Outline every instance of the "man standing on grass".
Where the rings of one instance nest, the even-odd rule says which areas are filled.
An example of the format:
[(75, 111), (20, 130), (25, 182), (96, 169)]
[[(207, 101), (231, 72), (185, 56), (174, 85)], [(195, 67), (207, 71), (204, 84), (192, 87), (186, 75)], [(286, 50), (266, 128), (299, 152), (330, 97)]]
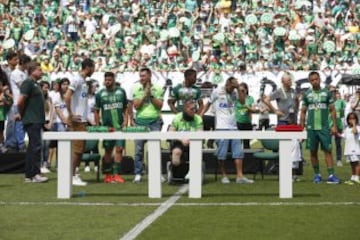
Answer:
[(21, 86), (19, 95), (17, 105), (25, 130), (28, 135), (29, 140), (25, 162), (25, 182), (39, 183), (48, 181), (49, 179), (40, 175), (41, 154), (42, 146), (42, 128), (45, 123), (45, 119), (44, 98), (40, 87), (37, 81), (41, 79), (42, 75), (42, 71), (39, 63), (35, 62), (28, 63), (28, 70), (29, 78), (24, 81)]
[[(116, 86), (115, 77), (114, 73), (110, 72), (105, 72), (105, 78), (104, 82), (105, 88), (100, 90), (95, 96), (95, 121), (96, 125), (100, 125), (100, 114), (101, 116), (101, 125), (105, 126), (112, 127), (116, 130), (120, 130), (123, 126), (127, 126), (127, 122), (128, 118), (127, 113), (127, 99), (125, 89)], [(122, 159), (122, 155), (125, 145), (125, 140), (104, 140), (103, 145), (105, 152), (103, 159), (103, 173), (105, 174), (104, 183), (124, 183), (125, 181), (120, 175), (120, 164)], [(115, 151), (114, 162), (112, 162), (112, 154), (115, 145)]]
[[(95, 67), (94, 61), (88, 58), (85, 58), (82, 63), (82, 69), (71, 81), (67, 91), (65, 95), (65, 102), (67, 106), (68, 114), (69, 114), (68, 121), (69, 131), (86, 131), (87, 117), (87, 102), (88, 86), (85, 79), (93, 74)], [(76, 172), (76, 168), (79, 167), (81, 161), (82, 155), (85, 149), (85, 140), (72, 140), (72, 151), (73, 169), (73, 173), (72, 184), (78, 186), (86, 186), (88, 182), (84, 182)]]
[[(331, 115), (332, 121), (336, 123), (336, 115), (333, 96), (327, 89), (320, 87), (320, 76), (318, 72), (310, 72), (309, 77), (309, 81), (313, 88), (305, 92), (302, 105), (300, 123), (302, 127), (306, 127), (308, 135), (307, 142), (307, 146), (310, 150), (311, 160), (315, 175), (313, 179), (313, 183), (320, 183), (322, 180), (320, 172), (318, 154), (318, 147), (320, 142), (321, 147), (324, 152), (326, 165), (327, 165), (329, 175), (327, 179), (327, 184), (339, 184), (340, 180), (334, 175), (334, 165), (331, 150), (331, 134), (336, 135), (337, 133), (337, 127), (334, 123), (330, 132), (329, 123), (329, 109)], [(307, 116), (306, 126), (305, 124), (306, 114)]]
[[(151, 70), (148, 68), (142, 68), (140, 71), (140, 81), (134, 85), (132, 93), (133, 105), (136, 110), (136, 114), (135, 121), (136, 126), (146, 127), (153, 131), (160, 131), (162, 123), (161, 115), (161, 109), (163, 105), (163, 90), (162, 86), (155, 84), (151, 83)], [(141, 181), (142, 176), (143, 172), (143, 168), (144, 148), (145, 140), (135, 140), (135, 157), (134, 161), (135, 167), (135, 177), (133, 182), (138, 183)]]

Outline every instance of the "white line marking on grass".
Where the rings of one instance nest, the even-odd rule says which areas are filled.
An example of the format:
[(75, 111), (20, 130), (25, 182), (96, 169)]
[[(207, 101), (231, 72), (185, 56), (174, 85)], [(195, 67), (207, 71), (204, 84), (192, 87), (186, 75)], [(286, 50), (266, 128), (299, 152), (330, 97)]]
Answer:
[(188, 185), (184, 185), (172, 196), (167, 200), (160, 205), (154, 212), (149, 215), (139, 223), (127, 233), (120, 238), (126, 240), (130, 239), (134, 239), (143, 231), (149, 226), (158, 218), (162, 215), (171, 207), (172, 207), (181, 196), (183, 194), (187, 191), (188, 191)]
[[(222, 206), (341, 206), (356, 205), (360, 205), (360, 202), (234, 202), (214, 203), (208, 202), (210, 203), (188, 203), (175, 203), (171, 206), (182, 206), (186, 207), (199, 206), (215, 207)], [(43, 205), (54, 206), (106, 206), (134, 207), (145, 206), (160, 206), (165, 203), (157, 202), (159, 203), (123, 203), (97, 202), (99, 203), (93, 202), (8, 202), (0, 201), (0, 206), (10, 206), (14, 205), (19, 206), (24, 205), (22, 206), (31, 205), (38, 205), (45, 206)]]

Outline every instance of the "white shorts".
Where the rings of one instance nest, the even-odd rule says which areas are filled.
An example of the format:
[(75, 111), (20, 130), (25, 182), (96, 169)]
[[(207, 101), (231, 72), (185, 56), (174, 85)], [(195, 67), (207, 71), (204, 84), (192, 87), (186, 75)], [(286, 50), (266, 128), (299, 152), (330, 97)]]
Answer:
[(360, 158), (360, 155), (345, 155), (347, 163), (348, 162), (358, 162)]

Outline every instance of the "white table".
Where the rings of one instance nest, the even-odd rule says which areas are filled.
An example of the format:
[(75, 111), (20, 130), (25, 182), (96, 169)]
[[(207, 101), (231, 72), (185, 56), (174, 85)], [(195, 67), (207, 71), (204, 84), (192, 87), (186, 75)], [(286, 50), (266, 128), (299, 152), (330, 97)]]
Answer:
[(279, 164), (279, 198), (293, 198), (292, 179), (292, 163), (290, 159), (291, 145), (291, 140), (296, 139), (305, 139), (307, 135), (306, 131), (298, 132), (251, 131), (211, 131), (209, 132), (159, 132), (137, 133), (125, 133), (121, 132), (99, 133), (77, 132), (43, 132), (43, 140), (58, 140), (58, 174), (57, 197), (63, 199), (70, 199), (72, 192), (72, 172), (71, 149), (71, 140), (83, 139), (94, 140), (109, 140), (120, 139), (135, 140), (144, 139), (148, 140), (149, 157), (148, 162), (148, 194), (149, 198), (161, 198), (162, 194), (161, 189), (161, 160), (160, 141), (170, 139), (190, 139), (189, 194), (189, 198), (201, 198), (202, 194), (202, 181), (201, 177), (202, 167), (202, 139), (275, 139), (279, 140), (279, 151), (280, 155)]

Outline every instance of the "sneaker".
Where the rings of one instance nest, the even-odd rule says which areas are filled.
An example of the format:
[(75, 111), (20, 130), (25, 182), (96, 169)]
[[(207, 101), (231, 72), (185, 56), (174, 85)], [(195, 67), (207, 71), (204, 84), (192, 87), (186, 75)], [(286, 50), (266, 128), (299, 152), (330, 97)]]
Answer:
[(228, 177), (224, 177), (221, 179), (221, 183), (224, 184), (229, 184), (230, 182), (229, 178)]
[(41, 167), (40, 172), (43, 174), (50, 173), (51, 172), (48, 168), (44, 166), (45, 167)]
[(236, 178), (236, 183), (241, 184), (250, 184), (254, 183), (254, 180), (251, 180), (245, 177), (241, 178)]
[(355, 184), (352, 180), (348, 180), (344, 182), (345, 184), (350, 185), (354, 185)]
[(104, 183), (112, 183), (113, 182), (113, 178), (111, 174), (105, 174), (104, 181)]
[(313, 179), (313, 183), (317, 183), (315, 184), (320, 183), (321, 183), (322, 179), (320, 174), (316, 174)]
[(189, 180), (190, 176), (189, 177), (189, 173), (187, 173), (184, 178), (185, 180)]
[(297, 182), (301, 181), (299, 177), (297, 175), (293, 175), (292, 180), (292, 182)]
[(35, 176), (31, 178), (33, 183), (40, 183), (47, 182), (48, 180), (48, 178), (40, 175), (41, 174), (39, 174), (35, 175)]
[(327, 180), (327, 183), (330, 184), (339, 184), (340, 183), (340, 179), (339, 179), (334, 175), (333, 174), (329, 176)]
[(94, 168), (94, 172), (96, 172), (97, 174), (98, 170), (98, 166), (95, 166)]
[(87, 173), (91, 171), (90, 168), (90, 166), (85, 166), (84, 171), (85, 172)]
[(72, 177), (72, 185), (77, 186), (86, 186), (87, 184), (87, 182), (83, 181), (82, 180), (79, 175), (76, 175)]
[(352, 182), (357, 183), (355, 184), (360, 184), (360, 180), (352, 180)]
[(337, 165), (338, 167), (342, 167), (343, 165), (341, 161), (337, 161)]
[(32, 182), (32, 178), (25, 178), (24, 181), (26, 183), (31, 183)]
[(136, 174), (134, 179), (133, 182), (136, 183), (140, 183), (141, 181), (142, 176), (140, 174)]
[(161, 176), (161, 183), (162, 183), (166, 182), (166, 178), (162, 175)]
[(117, 174), (113, 176), (112, 181), (112, 182), (117, 183), (125, 183), (125, 180), (119, 175)]

